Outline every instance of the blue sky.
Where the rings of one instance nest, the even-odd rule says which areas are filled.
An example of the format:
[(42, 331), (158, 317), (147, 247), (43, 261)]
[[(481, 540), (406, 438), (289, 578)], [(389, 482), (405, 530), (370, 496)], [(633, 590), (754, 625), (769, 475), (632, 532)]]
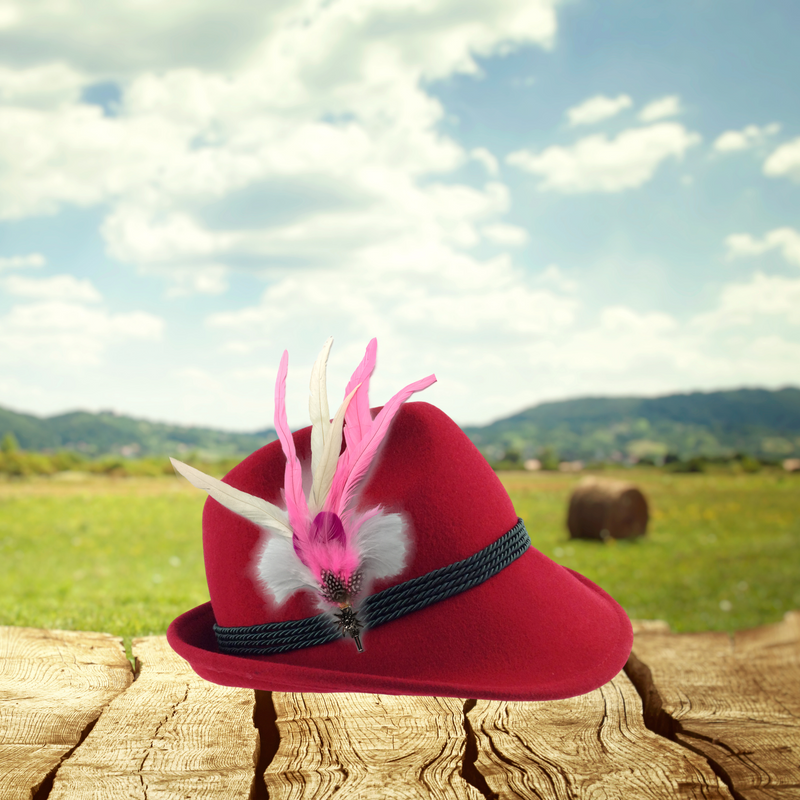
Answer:
[(379, 338), (379, 360), (371, 397), (376, 406), (405, 384), (434, 371), (440, 380), (423, 395), (463, 424), (484, 423), (544, 400), (590, 395), (644, 394), (800, 383), (800, 54), (796, 45), (800, 8), (792, 1), (678, 0), (672, 3), (571, 0), (342, 0), (259, 4), (202, 0), (157, 3), (6, 0), (0, 3), (0, 405), (39, 414), (106, 409), (159, 420), (251, 431), (271, 424), (273, 383), (281, 353), (290, 350), (289, 417), (292, 426), (306, 425), (309, 368), (327, 336), (334, 335), (328, 386), (334, 403), (372, 335)]

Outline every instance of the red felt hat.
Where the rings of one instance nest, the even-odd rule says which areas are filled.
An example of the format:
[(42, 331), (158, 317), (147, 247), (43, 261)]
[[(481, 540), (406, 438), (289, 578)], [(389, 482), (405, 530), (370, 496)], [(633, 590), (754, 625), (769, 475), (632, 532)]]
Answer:
[[(489, 465), (459, 427), (440, 410), (422, 401), (404, 405), (396, 415), (358, 501), (360, 508), (381, 507), (406, 517), (411, 547), (403, 571), (370, 587), (373, 596), (395, 586), (406, 589), (406, 602), (398, 617), (362, 630), (363, 652), (359, 652), (352, 639), (335, 634), (332, 641), (266, 655), (246, 654), (247, 648), (219, 644), (217, 633), (234, 632), (244, 643), (266, 631), (321, 616), (311, 592), (298, 591), (279, 604), (266, 595), (253, 574), (265, 532), (209, 497), (203, 513), (203, 544), (210, 601), (174, 619), (167, 632), (169, 642), (200, 676), (218, 684), (266, 690), (318, 692), (359, 692), (514, 700), (551, 700), (586, 693), (609, 681), (624, 666), (632, 645), (632, 629), (625, 612), (608, 594), (578, 573), (558, 565), (527, 544), (506, 564), (475, 584), (413, 610), (415, 596), (430, 590), (429, 583), (441, 585), (453, 564), (474, 563), (477, 554), (490, 551), (503, 536), (519, 535), (518, 516), (506, 491)], [(252, 454), (226, 476), (225, 484), (279, 505), (287, 460), (278, 441)], [(299, 462), (308, 461), (311, 450), (311, 427), (292, 434)], [(535, 537), (537, 520), (524, 520)]]

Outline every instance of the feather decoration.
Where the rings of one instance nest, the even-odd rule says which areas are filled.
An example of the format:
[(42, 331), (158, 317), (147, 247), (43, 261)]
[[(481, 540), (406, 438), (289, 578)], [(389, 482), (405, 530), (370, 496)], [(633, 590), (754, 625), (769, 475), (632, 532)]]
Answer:
[[(338, 464), (342, 441), (343, 426), (346, 412), (352, 399), (359, 389), (361, 384), (358, 384), (347, 396), (338, 410), (330, 426), (330, 430), (322, 453), (318, 458), (317, 465), (314, 469), (312, 457), (312, 467), (313, 481), (309, 501), (310, 511), (315, 514), (321, 511), (331, 487)], [(312, 441), (312, 454), (314, 445)]]
[(407, 386), (391, 398), (383, 407), (372, 422), (369, 429), (354, 451), (350, 453), (345, 469), (337, 471), (328, 498), (330, 507), (336, 507), (342, 513), (353, 508), (357, 499), (357, 495), (393, 419), (400, 407), (413, 393), (425, 389), (436, 381), (435, 375), (431, 375)]
[(316, 473), (319, 459), (322, 454), (330, 434), (331, 424), (328, 402), (326, 382), (326, 373), (327, 363), (334, 337), (329, 337), (313, 366), (310, 381), (309, 414), (312, 425), (312, 472)]
[[(353, 638), (360, 652), (362, 623), (358, 618), (359, 601), (375, 581), (401, 573), (409, 555), (408, 526), (402, 515), (375, 507), (356, 511), (359, 495), (393, 420), (403, 403), (412, 395), (436, 382), (434, 374), (410, 384), (392, 397), (372, 420), (367, 388), (376, 363), (377, 341), (372, 338), (345, 391), (345, 398), (331, 421), (329, 414), (326, 384), (327, 363), (333, 338), (327, 340), (312, 369), (309, 410), (312, 421), (310, 470), (307, 459), (301, 466), (286, 416), (286, 383), (289, 353), (283, 352), (276, 380), (274, 422), (286, 460), (283, 493), (286, 510), (232, 487), (172, 458), (173, 467), (192, 483), (231, 510), (278, 536), (264, 537), (253, 565), (255, 581), (279, 603), (301, 589), (314, 592), (319, 607), (331, 616), (345, 634)], [(347, 447), (341, 452), (343, 437)]]
[(359, 384), (362, 386), (349, 406), (345, 418), (345, 436), (347, 447), (346, 453), (352, 452), (357, 446), (371, 425), (372, 421), (369, 404), (368, 393), (369, 381), (375, 366), (377, 349), (377, 339), (373, 338), (367, 346), (364, 357), (353, 374), (345, 390), (345, 395), (349, 394), (351, 390)]
[(284, 485), (284, 498), (286, 503), (289, 520), (295, 533), (308, 524), (309, 510), (303, 490), (302, 471), (296, 452), (292, 435), (288, 426), (285, 403), (286, 383), (286, 377), (288, 370), (288, 351), (284, 351), (279, 367), (275, 388), (274, 424), (286, 458)]
[(215, 500), (237, 514), (262, 527), (266, 527), (288, 539), (292, 538), (292, 531), (286, 511), (258, 497), (253, 496), (226, 484), (174, 458), (169, 458), (174, 468), (196, 487), (205, 491)]
[(362, 569), (370, 575), (370, 582), (393, 576), (402, 570), (407, 560), (409, 548), (408, 538), (406, 534), (407, 524), (401, 514), (385, 514), (376, 509), (377, 513), (367, 512), (358, 523), (357, 544), (361, 559)]
[(318, 591), (318, 581), (310, 570), (298, 557), (290, 541), (284, 538), (270, 537), (262, 541), (254, 566), (254, 576), (266, 594), (271, 594), (278, 605), (301, 588), (314, 592)]

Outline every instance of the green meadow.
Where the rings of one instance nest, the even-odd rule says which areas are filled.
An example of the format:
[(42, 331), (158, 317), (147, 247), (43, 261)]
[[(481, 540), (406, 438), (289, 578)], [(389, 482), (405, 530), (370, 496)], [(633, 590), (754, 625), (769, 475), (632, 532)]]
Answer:
[[(617, 598), (633, 619), (665, 619), (675, 631), (732, 630), (778, 621), (786, 611), (800, 607), (800, 475), (767, 470), (754, 474), (668, 474), (655, 469), (640, 469), (604, 474), (634, 481), (648, 497), (652, 514), (647, 536), (637, 541), (569, 541), (564, 523), (569, 496), (579, 476), (554, 473), (501, 473), (501, 477), (527, 526), (535, 547), (559, 563), (583, 573)], [(66, 473), (62, 476), (0, 481), (0, 625), (105, 631), (124, 637), (164, 633), (173, 617), (208, 599), (202, 560), (201, 511), (205, 495), (175, 477), (116, 478)]]

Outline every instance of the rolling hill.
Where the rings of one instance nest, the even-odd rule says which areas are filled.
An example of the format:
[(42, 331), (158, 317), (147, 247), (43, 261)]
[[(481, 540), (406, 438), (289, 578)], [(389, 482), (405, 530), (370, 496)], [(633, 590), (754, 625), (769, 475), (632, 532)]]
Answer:
[(12, 432), (22, 450), (48, 451), (73, 450), (93, 457), (112, 453), (133, 456), (176, 455), (190, 450), (211, 458), (248, 454), (278, 437), (272, 429), (249, 433), (234, 433), (199, 427), (187, 427), (136, 419), (110, 412), (93, 413), (78, 411), (44, 418), (0, 408), (0, 438)]
[(487, 457), (498, 459), (506, 452), (515, 451), (524, 457), (538, 456), (545, 447), (564, 459), (602, 460), (625, 457), (657, 457), (672, 453), (685, 458), (696, 455), (719, 456), (741, 452), (765, 458), (783, 458), (800, 454), (800, 388), (784, 388), (779, 390), (747, 389), (701, 393), (677, 394), (653, 398), (630, 397), (612, 398), (592, 397), (540, 404), (486, 426), (464, 428), (465, 432)]
[[(685, 458), (695, 455), (729, 455), (739, 451), (763, 458), (800, 457), (800, 388), (785, 388), (778, 390), (751, 389), (670, 395), (656, 398), (628, 397), (590, 397), (540, 404), (485, 426), (463, 428), (467, 434), (489, 460), (498, 460), (510, 451), (522, 458), (537, 457), (546, 448), (563, 459), (599, 460), (664, 456), (671, 452)], [(11, 432), (22, 449), (38, 451), (76, 450), (91, 456), (113, 453), (134, 456), (165, 455), (193, 451), (208, 458), (246, 455), (277, 437), (272, 428), (246, 434), (140, 420), (108, 412), (93, 413), (78, 411), (44, 418), (0, 408), (0, 438)]]

